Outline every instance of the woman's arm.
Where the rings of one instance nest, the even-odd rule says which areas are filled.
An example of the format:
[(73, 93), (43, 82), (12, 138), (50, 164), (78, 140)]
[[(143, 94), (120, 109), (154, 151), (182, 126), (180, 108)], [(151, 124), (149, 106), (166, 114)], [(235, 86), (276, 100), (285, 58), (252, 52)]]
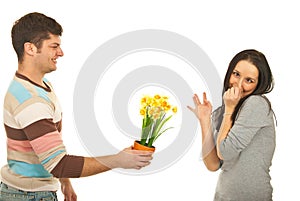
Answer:
[(236, 106), (240, 100), (242, 96), (242, 94), (241, 90), (237, 87), (231, 87), (224, 93), (223, 98), (225, 106), (225, 111), (223, 115), (223, 119), (220, 127), (219, 134), (217, 140), (217, 154), (219, 158), (223, 160), (224, 159), (221, 153), (220, 152), (220, 145), (222, 141), (226, 138), (231, 128), (233, 123), (231, 117), (231, 116), (234, 111)]
[(199, 98), (196, 93), (193, 97), (193, 100), (195, 105), (195, 109), (189, 106), (187, 106), (195, 115), (198, 119), (201, 126), (202, 138), (202, 155), (205, 166), (206, 165), (207, 169), (211, 171), (215, 171), (219, 169), (220, 165), (220, 159), (218, 158), (212, 130), (211, 125), (211, 117), (212, 107), (211, 103), (207, 100), (206, 93), (203, 93), (203, 103), (200, 102)]
[[(225, 126), (220, 130), (220, 134), (217, 140), (217, 149), (220, 156), (226, 160), (233, 160), (239, 156), (240, 152), (244, 150), (251, 142), (258, 131), (264, 128), (272, 126), (274, 124), (273, 119), (272, 112), (270, 112), (270, 108), (266, 100), (262, 97), (258, 95), (253, 95), (247, 98), (241, 107), (238, 115), (235, 121), (233, 126), (227, 131)], [(226, 125), (225, 121), (230, 117), (224, 117), (222, 124)]]
[(231, 113), (224, 113), (222, 122), (220, 127), (219, 134), (217, 138), (217, 154), (219, 158), (223, 160), (223, 157), (220, 152), (220, 145), (222, 141), (226, 138), (232, 126)]
[(211, 120), (209, 119), (205, 121), (204, 120), (200, 121), (202, 136), (202, 155), (204, 163), (208, 170), (213, 171), (217, 171), (220, 167), (220, 158), (218, 157), (216, 148), (213, 135), (212, 129), (210, 125), (211, 125)]

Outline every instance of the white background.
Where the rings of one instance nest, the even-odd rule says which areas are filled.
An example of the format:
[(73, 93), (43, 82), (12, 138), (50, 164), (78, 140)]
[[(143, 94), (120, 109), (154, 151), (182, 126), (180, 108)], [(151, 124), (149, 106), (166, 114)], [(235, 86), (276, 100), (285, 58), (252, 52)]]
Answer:
[[(47, 77), (53, 84), (60, 99), (64, 113), (64, 140), (70, 154), (87, 155), (86, 151), (79, 140), (73, 118), (72, 108), (74, 87), (79, 70), (89, 55), (100, 45), (114, 37), (127, 32), (146, 28), (172, 31), (189, 38), (199, 45), (210, 57), (223, 80), (230, 59), (239, 51), (249, 48), (254, 48), (263, 52), (266, 56), (272, 69), (276, 83), (274, 91), (269, 95), (278, 120), (277, 135), (277, 145), (271, 170), (272, 184), (274, 188), (273, 196), (275, 201), (288, 200), (295, 200), (298, 196), (299, 187), (295, 185), (300, 178), (297, 148), (299, 144), (298, 118), (299, 108), (296, 96), (299, 77), (296, 71), (299, 67), (299, 59), (300, 36), (299, 25), (300, 13), (295, 1), (269, 1), (255, 0), (251, 1), (231, 0), (217, 0), (177, 1), (173, 0), (131, 1), (88, 1), (59, 1), (11, 0), (0, 3), (0, 94), (1, 106), (8, 85), (17, 67), (17, 60), (11, 44), (10, 32), (13, 22), (28, 12), (38, 11), (55, 18), (63, 27), (62, 47), (65, 53), (65, 57), (58, 59), (58, 70)], [(134, 200), (136, 196), (141, 197), (145, 200), (212, 200), (218, 176), (218, 172), (213, 173), (208, 171), (199, 159), (201, 147), (201, 139), (199, 134), (191, 148), (177, 163), (165, 170), (158, 173), (144, 176), (130, 176), (111, 171), (91, 177), (72, 180), (79, 200)], [(0, 130), (0, 166), (6, 163), (5, 132), (2, 126)], [(61, 192), (58, 197), (62, 200)], [(200, 90), (195, 92), (201, 94)]]

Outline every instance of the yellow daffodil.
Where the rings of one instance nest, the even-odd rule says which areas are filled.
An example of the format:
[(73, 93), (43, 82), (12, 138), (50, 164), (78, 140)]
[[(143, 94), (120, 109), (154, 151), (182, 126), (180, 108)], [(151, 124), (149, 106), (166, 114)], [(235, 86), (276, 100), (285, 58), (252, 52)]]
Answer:
[(173, 113), (177, 113), (177, 107), (176, 106), (172, 108)]
[(157, 94), (157, 95), (154, 96), (155, 99), (160, 99), (161, 97), (161, 96)]
[(174, 114), (178, 111), (177, 106), (172, 106), (169, 102), (169, 98), (170, 97), (157, 94), (153, 96), (146, 95), (141, 98), (140, 102), (141, 106), (140, 111), (140, 115), (143, 116), (142, 133), (140, 143), (147, 146), (151, 147), (154, 141), (163, 133), (167, 130), (173, 127), (171, 127), (164, 129), (163, 128), (164, 124), (173, 116), (171, 115), (167, 116), (168, 111), (172, 110)]
[(140, 115), (145, 116), (146, 112), (147, 111), (143, 108), (141, 109), (140, 110)]

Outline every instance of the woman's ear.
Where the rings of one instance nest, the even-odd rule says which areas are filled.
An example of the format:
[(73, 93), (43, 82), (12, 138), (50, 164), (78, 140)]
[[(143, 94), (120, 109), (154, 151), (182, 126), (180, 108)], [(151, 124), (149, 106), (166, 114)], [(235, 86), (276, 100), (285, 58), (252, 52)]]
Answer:
[(24, 55), (26, 54), (32, 56), (37, 52), (37, 48), (36, 47), (33, 43), (27, 42), (25, 43), (24, 44)]

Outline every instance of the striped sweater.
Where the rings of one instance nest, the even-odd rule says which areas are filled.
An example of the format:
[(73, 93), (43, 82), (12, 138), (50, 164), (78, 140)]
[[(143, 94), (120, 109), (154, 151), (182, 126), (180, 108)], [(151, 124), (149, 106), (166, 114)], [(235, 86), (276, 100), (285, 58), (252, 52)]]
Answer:
[(57, 178), (66, 178), (79, 177), (81, 173), (83, 165), (83, 157), (68, 155), (62, 140), (61, 132), (62, 128), (62, 113), (61, 108), (50, 83), (44, 78), (44, 84), (48, 87), (43, 87), (33, 82), (23, 75), (16, 73), (16, 74), (7, 91), (4, 102), (4, 125), (7, 137), (7, 164), (1, 170), (2, 181), (8, 185), (24, 191), (56, 191), (59, 187)]

